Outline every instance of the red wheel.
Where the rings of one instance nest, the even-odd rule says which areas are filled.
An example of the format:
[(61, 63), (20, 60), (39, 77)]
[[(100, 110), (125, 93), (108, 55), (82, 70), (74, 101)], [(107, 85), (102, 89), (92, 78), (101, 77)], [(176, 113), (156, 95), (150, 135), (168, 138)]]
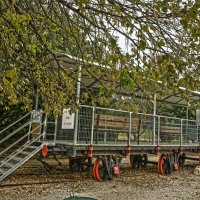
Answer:
[(101, 158), (97, 158), (94, 164), (93, 169), (93, 175), (96, 181), (102, 181), (104, 180), (105, 170), (103, 164), (103, 159)]
[(161, 154), (158, 161), (158, 171), (161, 175), (165, 175), (163, 169), (164, 160), (165, 160), (166, 158), (165, 154)]
[(162, 175), (167, 175), (171, 173), (172, 171), (171, 164), (171, 160), (170, 156), (163, 154), (161, 154), (158, 161), (158, 172)]
[(93, 177), (96, 181), (97, 179), (96, 174), (95, 170), (96, 172), (96, 166), (98, 161), (98, 157), (94, 163), (93, 168)]
[(44, 158), (47, 157), (48, 153), (48, 146), (47, 145), (43, 145), (42, 150), (42, 155)]

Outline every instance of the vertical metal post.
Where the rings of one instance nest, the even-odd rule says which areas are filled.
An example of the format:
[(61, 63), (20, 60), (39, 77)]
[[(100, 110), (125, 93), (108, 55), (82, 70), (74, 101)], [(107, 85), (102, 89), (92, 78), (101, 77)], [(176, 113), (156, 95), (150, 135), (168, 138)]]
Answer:
[(157, 107), (156, 102), (157, 104), (156, 99), (156, 92), (154, 95), (154, 101), (153, 114), (153, 137), (152, 144), (155, 145), (155, 141), (156, 129), (156, 105)]
[(189, 134), (188, 127), (188, 118), (189, 106), (187, 106), (186, 117), (186, 134), (188, 135)]
[(31, 139), (31, 133), (32, 133), (31, 129), (32, 125), (33, 111), (31, 113), (31, 117), (29, 127), (29, 129), (28, 134), (29, 132), (28, 137), (28, 141), (32, 140)]
[(35, 110), (38, 110), (39, 100), (39, 90), (37, 86), (36, 94), (36, 98), (35, 101), (36, 99), (35, 106)]
[(131, 125), (132, 119), (131, 121), (132, 116), (132, 112), (130, 112), (129, 115), (129, 127), (128, 140), (128, 146), (130, 146), (131, 140), (131, 133), (132, 125), (131, 127), (132, 123)]
[(58, 122), (57, 124), (58, 120), (58, 117), (56, 116), (55, 120), (55, 124), (54, 137), (54, 141), (56, 141), (57, 133), (57, 126)]
[(183, 119), (181, 119), (181, 128), (180, 141), (180, 146), (182, 146), (182, 139), (183, 127)]
[(49, 115), (45, 114), (44, 126), (43, 131), (43, 140), (46, 139), (47, 129), (47, 120), (48, 116)]
[(93, 143), (94, 127), (94, 120), (95, 116), (94, 118), (95, 114), (95, 109), (93, 106), (92, 111), (93, 109), (92, 114), (92, 121), (91, 134), (91, 138), (90, 145), (94, 144)]
[(200, 147), (200, 138), (199, 127), (197, 123), (197, 141), (199, 144)]
[[(83, 67), (79, 66), (79, 71), (77, 83), (77, 87), (76, 98), (77, 107), (79, 105), (80, 101), (80, 96), (81, 80), (81, 74), (82, 68)], [(77, 144), (77, 140), (78, 126), (78, 117), (79, 113), (77, 108), (75, 116), (75, 122), (74, 137), (74, 144)]]
[(78, 126), (78, 115), (79, 113), (77, 108), (75, 115), (75, 123), (74, 136), (74, 141), (73, 139), (74, 144), (77, 144), (77, 140)]
[(159, 145), (160, 139), (160, 116), (158, 116), (158, 126), (157, 139), (157, 145)]
[(186, 116), (187, 121), (188, 119), (189, 113), (188, 115), (189, 111), (189, 107), (187, 105)]
[(200, 128), (199, 130), (200, 122), (200, 109), (197, 109), (196, 112), (196, 119), (197, 133), (197, 140), (199, 143), (199, 147), (200, 145), (200, 130), (199, 132)]

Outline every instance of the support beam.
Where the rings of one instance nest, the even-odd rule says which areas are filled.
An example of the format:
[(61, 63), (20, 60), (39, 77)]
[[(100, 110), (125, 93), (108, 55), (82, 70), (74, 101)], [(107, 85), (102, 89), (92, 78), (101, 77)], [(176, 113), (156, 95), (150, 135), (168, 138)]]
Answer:
[(157, 105), (156, 98), (156, 94), (155, 92), (154, 97), (153, 114), (154, 118), (153, 116), (153, 133), (152, 144), (155, 145), (156, 137), (156, 109)]
[(39, 100), (39, 91), (38, 86), (36, 92), (36, 96), (35, 101), (36, 99), (35, 104), (35, 110), (38, 110)]
[[(83, 67), (79, 66), (79, 71), (77, 83), (77, 87), (76, 98), (77, 107), (79, 105), (80, 101), (80, 96), (81, 82), (82, 68)], [(77, 140), (78, 124), (78, 116), (79, 112), (77, 108), (75, 116), (75, 122), (74, 137), (74, 144), (77, 144)]]

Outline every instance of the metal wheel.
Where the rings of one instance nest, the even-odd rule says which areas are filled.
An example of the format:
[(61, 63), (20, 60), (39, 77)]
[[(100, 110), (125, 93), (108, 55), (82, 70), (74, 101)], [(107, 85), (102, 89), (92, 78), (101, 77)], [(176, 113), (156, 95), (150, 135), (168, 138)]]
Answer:
[(142, 168), (146, 168), (147, 166), (148, 159), (147, 154), (143, 154), (141, 157), (141, 166)]
[(69, 169), (72, 171), (85, 171), (87, 170), (89, 165), (86, 165), (86, 161), (85, 163), (86, 158), (85, 157), (81, 157), (79, 158), (73, 158), (69, 159)]
[(169, 155), (161, 154), (159, 158), (158, 165), (158, 172), (162, 175), (167, 175), (171, 174), (172, 170), (172, 165), (170, 164), (172, 164), (171, 160), (172, 162), (172, 157)]
[(97, 158), (94, 164), (93, 169), (93, 176), (96, 181), (101, 181), (105, 180), (105, 179), (106, 174), (105, 165), (102, 158)]
[(146, 168), (148, 159), (147, 154), (142, 154), (144, 155), (133, 155), (130, 157), (130, 161), (132, 166), (132, 168), (136, 169), (134, 168)]
[(119, 175), (120, 173), (120, 168), (119, 170), (122, 161), (122, 157), (120, 156), (112, 156), (111, 164), (110, 168), (111, 166), (111, 170), (110, 171), (112, 176), (115, 175)]
[(122, 157), (120, 156), (112, 156), (112, 159), (114, 163), (114, 165), (120, 166), (122, 161)]
[(139, 155), (133, 155), (130, 157), (130, 161), (133, 169), (140, 168), (140, 162)]
[(179, 156), (178, 160), (178, 164), (181, 166), (185, 164), (185, 153), (183, 153), (183, 154)]
[(96, 181), (103, 181), (112, 179), (114, 175), (118, 175), (119, 173), (119, 165), (121, 161), (121, 159), (120, 157), (110, 156), (105, 156), (101, 158), (99, 157), (98, 157), (95, 162), (93, 168), (93, 176)]

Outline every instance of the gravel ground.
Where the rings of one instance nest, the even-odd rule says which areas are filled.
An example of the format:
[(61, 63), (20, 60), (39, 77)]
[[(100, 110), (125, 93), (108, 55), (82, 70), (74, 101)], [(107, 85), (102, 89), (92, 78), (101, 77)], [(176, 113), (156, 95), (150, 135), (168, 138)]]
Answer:
[[(111, 181), (101, 182), (95, 182), (88, 173), (73, 173), (66, 170), (66, 166), (56, 167), (51, 174), (47, 173), (37, 162), (38, 166), (33, 168), (27, 167), (23, 167), (3, 181), (0, 185), (0, 200), (61, 200), (73, 193), (79, 196), (86, 196), (104, 200), (108, 199), (111, 200), (123, 199), (132, 200), (136, 199), (139, 200), (155, 200), (159, 199), (166, 200), (200, 200), (200, 176), (194, 175), (193, 172), (195, 167), (190, 165), (195, 163), (193, 162), (188, 163), (178, 171), (169, 176), (162, 176), (157, 174), (156, 166), (149, 165), (146, 169), (141, 169), (133, 170), (129, 164), (123, 164), (120, 175)], [(41, 184), (45, 182), (54, 182), (56, 181), (60, 183)], [(24, 183), (32, 183), (32, 185), (28, 185)], [(21, 183), (21, 186), (14, 185)], [(12, 186), (8, 186), (7, 184), (13, 184)]]

